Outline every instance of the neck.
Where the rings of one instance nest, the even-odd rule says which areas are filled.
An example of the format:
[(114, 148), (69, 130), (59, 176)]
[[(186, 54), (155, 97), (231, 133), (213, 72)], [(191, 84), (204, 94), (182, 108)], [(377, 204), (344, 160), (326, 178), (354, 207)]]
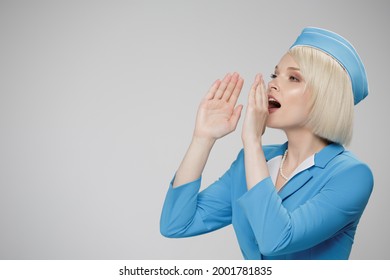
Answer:
[(301, 163), (307, 158), (315, 153), (319, 152), (321, 149), (328, 145), (327, 141), (313, 134), (310, 130), (304, 129), (297, 130), (285, 131), (287, 136), (288, 142), (288, 156), (286, 160), (290, 166), (297, 166)]

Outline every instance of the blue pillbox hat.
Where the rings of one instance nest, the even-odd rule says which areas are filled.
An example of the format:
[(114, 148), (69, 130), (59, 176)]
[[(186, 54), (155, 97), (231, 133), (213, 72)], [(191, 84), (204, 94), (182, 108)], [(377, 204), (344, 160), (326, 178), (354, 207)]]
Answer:
[(368, 83), (364, 66), (359, 56), (354, 48), (346, 39), (335, 33), (324, 29), (312, 27), (308, 27), (304, 29), (290, 49), (297, 46), (306, 46), (318, 49), (326, 53), (336, 59), (347, 72), (349, 75), (351, 81), (354, 98), (354, 103), (355, 105), (365, 98), (368, 94)]

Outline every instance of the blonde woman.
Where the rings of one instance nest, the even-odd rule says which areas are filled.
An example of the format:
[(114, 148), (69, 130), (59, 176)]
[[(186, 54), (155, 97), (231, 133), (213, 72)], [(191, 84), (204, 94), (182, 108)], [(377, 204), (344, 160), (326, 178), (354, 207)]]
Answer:
[[(257, 76), (250, 90), (241, 136), (243, 147), (235, 161), (222, 177), (200, 193), (201, 175), (211, 150), (216, 140), (234, 131), (241, 115), (242, 105), (236, 105), (244, 80), (236, 73), (226, 75), (224, 79), (215, 82), (199, 106), (193, 137), (187, 152), (170, 185), (162, 211), (160, 225), (162, 235), (169, 237), (186, 237), (206, 233), (233, 224), (244, 259), (348, 259), (359, 220), (369, 199), (373, 186), (373, 177), (369, 167), (344, 148), (350, 141), (352, 134), (354, 106), (368, 95), (368, 86), (365, 69), (353, 46), (338, 34), (319, 28), (305, 28), (292, 46), (279, 62), (271, 75), (271, 80), (266, 88), (261, 74)], [(266, 126), (283, 130), (288, 140), (285, 144), (262, 146), (262, 137)]]

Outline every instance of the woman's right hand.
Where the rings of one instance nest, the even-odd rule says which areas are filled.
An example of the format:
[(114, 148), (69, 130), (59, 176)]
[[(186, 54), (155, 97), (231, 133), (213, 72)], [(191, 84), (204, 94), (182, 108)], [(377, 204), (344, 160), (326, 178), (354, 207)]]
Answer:
[(214, 141), (232, 132), (236, 129), (237, 124), (240, 117), (243, 106), (241, 105), (236, 106), (236, 103), (242, 88), (244, 80), (240, 77), (238, 73), (234, 73), (233, 75), (227, 74), (222, 81), (218, 80), (214, 83), (202, 101), (198, 109), (195, 128), (193, 137), (210, 141)]

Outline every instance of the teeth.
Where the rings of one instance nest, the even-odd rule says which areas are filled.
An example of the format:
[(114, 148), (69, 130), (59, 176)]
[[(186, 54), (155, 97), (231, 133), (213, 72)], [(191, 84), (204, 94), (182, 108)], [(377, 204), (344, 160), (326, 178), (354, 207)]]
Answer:
[(273, 98), (269, 98), (269, 101), (273, 101), (278, 102), (277, 100)]

